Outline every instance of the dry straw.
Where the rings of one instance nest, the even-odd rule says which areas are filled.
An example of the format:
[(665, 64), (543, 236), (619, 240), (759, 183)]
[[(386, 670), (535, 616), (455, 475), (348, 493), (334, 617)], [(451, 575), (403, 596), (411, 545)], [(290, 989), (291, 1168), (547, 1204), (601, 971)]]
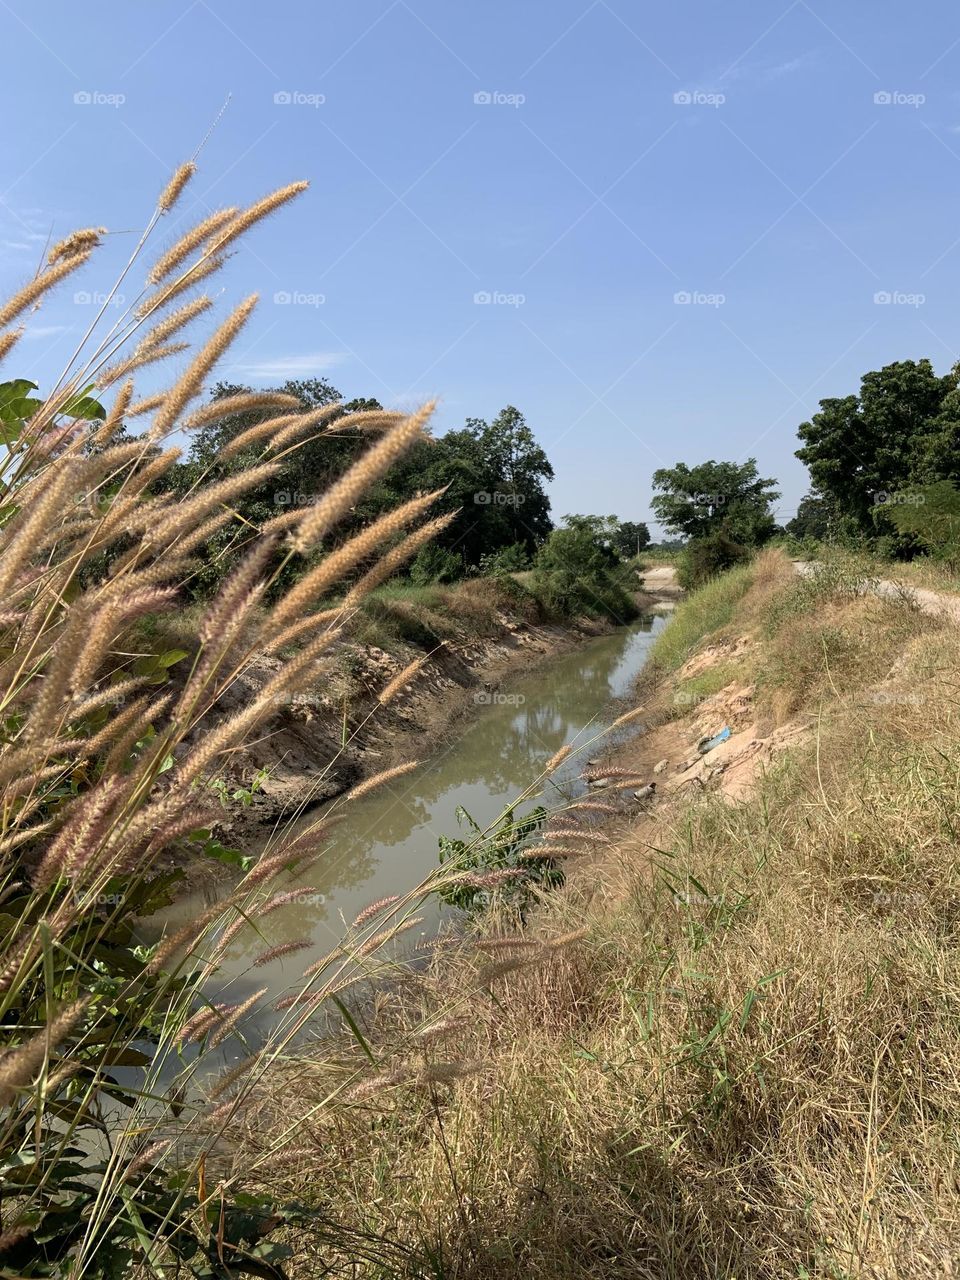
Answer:
[(184, 235), (164, 254), (155, 263), (149, 275), (149, 282), (157, 286), (169, 276), (214, 234), (235, 217), (237, 213), (235, 206), (215, 211)]
[(316, 544), (343, 516), (369, 487), (387, 471), (410, 447), (416, 440), (424, 436), (424, 429), (435, 407), (435, 402), (430, 402), (416, 413), (403, 420), (375, 445), (368, 450), (304, 517), (294, 542), (295, 549), (302, 552)]
[(385, 514), (329, 555), (294, 586), (273, 610), (269, 624), (278, 628), (298, 616), (358, 564), (371, 556), (427, 510), (442, 492), (438, 490), (410, 500), (394, 510)]
[(81, 1018), (89, 1003), (89, 998), (85, 997), (70, 1005), (51, 1020), (46, 1028), (16, 1048), (8, 1050), (0, 1057), (0, 1106), (10, 1105), (18, 1090), (29, 1086), (51, 1052), (70, 1032)]
[(97, 227), (77, 230), (55, 244), (49, 252), (47, 261), (50, 266), (61, 260), (71, 258), (80, 253), (90, 251), (100, 245), (102, 236), (106, 234), (106, 227)]
[(378, 900), (370, 904), (361, 911), (353, 922), (353, 927), (358, 928), (362, 927), (379, 914), (400, 901), (400, 895), (391, 895)]
[(420, 762), (415, 760), (403, 763), (383, 771), (365, 780), (347, 792), (343, 798), (345, 803), (357, 800), (368, 794), (374, 790), (399, 778), (419, 767)]
[[(215, 468), (251, 443), (274, 457), (326, 428), (380, 436), (311, 509), (294, 513), (284, 569), (297, 551), (312, 553), (381, 475), (423, 434), (432, 405), (408, 416), (385, 411), (344, 416), (341, 405), (308, 410), (286, 393), (249, 392), (194, 406), (214, 369), (249, 321), (256, 299), (250, 296), (202, 340), (171, 387), (137, 395), (137, 375), (184, 350), (190, 326), (213, 311), (211, 298), (186, 294), (221, 267), (239, 236), (301, 193), (306, 184), (295, 182), (247, 208), (215, 212), (164, 250), (148, 276), (148, 290), (112, 329), (99, 316), (50, 395), (9, 450), (4, 479), (10, 512), (0, 546), (3, 652), (0, 663), (8, 740), (0, 745), (0, 778), (7, 800), (0, 850), (0, 884), (16, 885), (29, 895), (29, 909), (11, 923), (0, 967), (0, 982), (15, 1043), (0, 1059), (0, 1103), (24, 1103), (29, 1136), (44, 1131), (78, 1061), (98, 1071), (140, 1044), (141, 1015), (164, 1027), (165, 1046), (216, 1048), (243, 1026), (266, 990), (229, 1004), (204, 1001), (194, 1013), (189, 1002), (240, 929), (317, 890), (276, 884), (289, 869), (301, 873), (328, 843), (330, 822), (279, 842), (234, 888), (162, 937), (142, 967), (119, 971), (117, 994), (68, 1005), (37, 1034), (34, 1002), (49, 980), (50, 960), (69, 954), (73, 975), (101, 963), (103, 940), (131, 914), (123, 904), (97, 903), (107, 885), (133, 889), (181, 857), (183, 837), (210, 826), (218, 812), (211, 785), (224, 775), (224, 757), (245, 747), (282, 698), (308, 691), (325, 656), (340, 634), (333, 609), (311, 615), (309, 607), (327, 591), (343, 594), (344, 575), (364, 567), (351, 599), (390, 575), (445, 523), (435, 520), (411, 532), (438, 495), (417, 498), (326, 553), (291, 590), (280, 576), (274, 533), (238, 520), (232, 504), (277, 474), (277, 462), (242, 468), (220, 479)], [(182, 609), (176, 621), (187, 655), (165, 690), (152, 690), (155, 675), (152, 629), (160, 613), (183, 602), (198, 551), (226, 529), (224, 554), (237, 560), (214, 601), (203, 611)], [(43, 269), (0, 308), (0, 357), (19, 340), (18, 319), (88, 262), (104, 232), (86, 227), (55, 244)], [(167, 481), (181, 453), (161, 443), (171, 432), (214, 426), (234, 415), (250, 415), (251, 427), (220, 449), (213, 468), (179, 501)], [(294, 996), (297, 1026), (329, 995), (349, 986), (340, 949), (310, 966), (313, 990)], [(116, 1178), (148, 1170), (167, 1150), (149, 1139), (155, 1124), (150, 1079), (126, 1126), (142, 1136), (146, 1148)], [(118, 1204), (107, 1182), (76, 1252), (77, 1275), (90, 1266)], [(70, 397), (97, 382), (115, 388), (105, 419), (63, 422)], [(193, 161), (179, 168), (163, 191), (124, 275), (195, 173)], [(269, 677), (257, 695), (235, 698), (228, 715), (218, 710), (268, 648)], [(72, 1125), (95, 1124), (96, 1090), (85, 1085), (70, 1097)], [(313, 946), (306, 937), (267, 946), (250, 963), (254, 969)], [(360, 942), (365, 957), (420, 922), (405, 919)], [(345, 799), (356, 799), (417, 767), (412, 760), (360, 784)], [(131, 420), (151, 412), (152, 427), (132, 443), (123, 433)], [(386, 900), (359, 914), (357, 930), (395, 906)], [(245, 1071), (221, 1079), (214, 1091), (248, 1084)], [(136, 1009), (136, 1027), (127, 1030), (116, 1009)], [(419, 671), (420, 661), (399, 674), (404, 684)], [(276, 1029), (270, 1052), (281, 1047), (286, 1030)], [(29, 1186), (24, 1200), (45, 1213)], [(43, 1074), (54, 1048), (62, 1061)]]
[(425, 655), (412, 661), (387, 683), (378, 696), (378, 701), (381, 706), (385, 706), (397, 696), (401, 690), (410, 683), (423, 668), (429, 660), (429, 655)]
[(457, 517), (456, 511), (436, 518), (409, 534), (387, 553), (365, 574), (357, 581), (344, 598), (344, 609), (348, 610), (356, 607), (366, 595), (394, 575), (425, 545), (436, 538)]
[(202, 348), (183, 375), (168, 395), (164, 406), (155, 419), (151, 435), (162, 435), (171, 430), (185, 407), (202, 390), (203, 380), (235, 339), (247, 321), (257, 302), (257, 295), (252, 295), (239, 305)]
[(165, 213), (169, 211), (179, 198), (187, 184), (196, 172), (196, 164), (191, 161), (183, 164), (177, 169), (162, 192), (158, 200), (158, 208)]
[(0, 328), (4, 328), (35, 304), (43, 295), (88, 261), (92, 250), (88, 249), (56, 262), (34, 278), (4, 304), (0, 306)]

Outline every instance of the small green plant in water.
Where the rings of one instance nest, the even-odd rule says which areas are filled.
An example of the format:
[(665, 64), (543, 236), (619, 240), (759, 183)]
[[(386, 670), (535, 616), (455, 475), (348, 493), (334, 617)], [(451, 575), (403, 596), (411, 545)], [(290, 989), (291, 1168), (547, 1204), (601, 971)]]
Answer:
[[(538, 806), (522, 818), (515, 818), (512, 808), (506, 810), (495, 826), (484, 831), (461, 805), (456, 810), (458, 821), (472, 830), (473, 838), (466, 840), (442, 836), (439, 841), (440, 864), (456, 864), (466, 873), (464, 878), (440, 888), (439, 893), (445, 902), (468, 913), (477, 913), (487, 908), (495, 897), (518, 912), (522, 920), (539, 892), (560, 887), (565, 879), (562, 868), (553, 860), (522, 861), (521, 857), (532, 835), (541, 828), (548, 816), (547, 808)], [(498, 878), (496, 872), (512, 872), (510, 877)]]

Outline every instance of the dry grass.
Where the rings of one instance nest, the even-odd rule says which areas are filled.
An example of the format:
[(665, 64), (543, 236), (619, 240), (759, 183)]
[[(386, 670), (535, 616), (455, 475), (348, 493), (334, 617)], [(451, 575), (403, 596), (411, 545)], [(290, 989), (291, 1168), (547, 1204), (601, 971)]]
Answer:
[[(272, 472), (271, 450), (298, 447), (310, 430), (332, 430), (308, 413), (282, 414), (257, 427), (264, 460), (216, 484), (203, 477), (177, 504), (155, 487), (180, 456), (169, 444), (217, 363), (251, 318), (257, 298), (243, 301), (201, 342), (173, 385), (154, 398), (151, 424), (139, 439), (118, 435), (136, 392), (128, 374), (184, 348), (160, 342), (207, 313), (209, 301), (191, 303), (143, 334), (165, 305), (220, 268), (223, 247), (304, 190), (301, 182), (187, 233), (147, 276), (143, 292), (105, 321), (122, 275), (46, 400), (28, 401), (4, 422), (3, 500), (0, 504), (0, 776), (4, 789), (0, 826), (0, 1014), (8, 1046), (0, 1056), (0, 1168), (4, 1201), (0, 1240), (7, 1274), (115, 1274), (125, 1256), (170, 1269), (182, 1241), (195, 1239), (207, 1262), (222, 1264), (222, 1243), (208, 1225), (228, 1220), (237, 1183), (207, 1184), (202, 1173), (206, 1139), (214, 1142), (238, 1103), (210, 1112), (206, 1053), (179, 1055), (183, 1040), (205, 1040), (208, 1050), (239, 1033), (265, 990), (211, 1006), (199, 1031), (192, 1005), (213, 982), (231, 933), (277, 906), (276, 880), (322, 855), (330, 840), (327, 820), (297, 834), (277, 830), (263, 856), (212, 906), (152, 948), (137, 949), (132, 925), (165, 903), (164, 869), (189, 837), (218, 820), (212, 784), (283, 700), (312, 687), (351, 610), (341, 609), (304, 636), (297, 620), (362, 562), (369, 572), (351, 591), (351, 609), (374, 584), (374, 570), (386, 553), (397, 568), (437, 522), (421, 523), (435, 494), (407, 504), (301, 570), (298, 582), (265, 604), (285, 567), (324, 538), (385, 468), (422, 436), (429, 411), (380, 416), (372, 444), (315, 505), (295, 514), (281, 530), (233, 522), (235, 568), (203, 611), (182, 611), (173, 625), (155, 619), (177, 605), (179, 591), (212, 531), (233, 521), (232, 501)], [(240, 1093), (301, 1028), (319, 1003), (350, 984), (355, 959), (374, 966), (381, 941), (404, 929), (416, 892), (397, 904), (387, 929), (372, 937), (355, 929), (325, 961), (312, 965), (239, 1084)], [(0, 310), (0, 325), (16, 321), (92, 256), (101, 233), (91, 228), (57, 244), (49, 264)], [(231, 709), (228, 696), (239, 677), (270, 647), (285, 654), (253, 697)], [(124, 274), (133, 270), (153, 233), (195, 171), (189, 163), (162, 192)], [(143, 1067), (138, 1079), (121, 1093), (124, 1119), (103, 1124), (103, 1098), (117, 1111), (113, 1064)], [(180, 1183), (170, 1183), (156, 1161), (174, 1139), (189, 1153)], [(80, 387), (101, 395), (119, 379), (105, 418), (77, 396)], [(178, 1102), (170, 1135), (157, 1145), (167, 1085)], [(152, 646), (166, 634), (183, 634), (186, 652), (165, 654)], [(164, 691), (168, 665), (181, 661), (187, 674)], [(264, 415), (291, 407), (261, 396), (254, 407)], [(252, 1241), (232, 1240), (236, 1266)], [(16, 350), (17, 329), (0, 351)]]
[[(759, 637), (751, 658), (772, 692), (810, 717), (816, 733), (737, 806), (711, 794), (662, 807), (654, 827), (629, 837), (546, 902), (525, 936), (502, 946), (500, 976), (483, 985), (491, 954), (468, 943), (440, 951), (429, 971), (374, 999), (361, 1025), (373, 1056), (372, 1084), (334, 1117), (301, 1126), (291, 1111), (320, 1106), (334, 1080), (363, 1056), (355, 1044), (292, 1061), (252, 1101), (237, 1162), (248, 1160), (284, 1127), (296, 1126), (296, 1142), (268, 1162), (270, 1184), (309, 1197), (366, 1242), (351, 1253), (327, 1244), (321, 1255), (334, 1276), (690, 1278), (871, 1277), (898, 1280), (949, 1274), (960, 1233), (957, 1138), (960, 1127), (960, 961), (956, 926), (960, 884), (955, 846), (960, 797), (960, 715), (956, 690), (960, 636), (902, 605), (859, 599), (833, 578), (800, 589), (771, 557), (730, 621)], [(301, 1240), (295, 1275), (318, 1275), (318, 1253)], [(438, 1062), (470, 1067), (441, 1084)], [(584, 930), (556, 952), (540, 941)], [(594, 891), (598, 882), (623, 886), (618, 901)], [(494, 918), (485, 924), (487, 938), (513, 927)]]

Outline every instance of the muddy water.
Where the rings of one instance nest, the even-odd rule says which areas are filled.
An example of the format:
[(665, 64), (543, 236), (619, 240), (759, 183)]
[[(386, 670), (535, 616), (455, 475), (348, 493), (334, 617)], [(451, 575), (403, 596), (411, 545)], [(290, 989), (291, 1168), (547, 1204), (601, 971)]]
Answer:
[[(547, 759), (565, 744), (587, 745), (619, 711), (610, 704), (627, 695), (665, 618), (651, 615), (615, 633), (589, 642), (532, 673), (505, 681), (497, 693), (477, 695), (479, 706), (462, 730), (414, 771), (351, 805), (326, 856), (284, 889), (303, 888), (297, 901), (260, 921), (260, 936), (248, 927), (234, 943), (221, 974), (229, 989), (228, 999), (240, 999), (248, 989), (267, 986), (271, 997), (297, 990), (304, 967), (334, 947), (349, 922), (371, 901), (411, 889), (438, 863), (438, 837), (461, 835), (456, 810), (463, 807), (483, 828), (492, 822), (539, 773)], [(591, 748), (555, 773), (555, 783), (537, 803), (549, 804), (582, 789), (577, 777)], [(252, 970), (252, 960), (270, 946), (310, 937), (311, 948)], [(404, 937), (411, 943), (435, 933), (445, 910), (431, 899), (419, 913), (424, 923)], [(204, 903), (195, 897), (179, 900), (166, 918), (177, 925), (197, 916)]]

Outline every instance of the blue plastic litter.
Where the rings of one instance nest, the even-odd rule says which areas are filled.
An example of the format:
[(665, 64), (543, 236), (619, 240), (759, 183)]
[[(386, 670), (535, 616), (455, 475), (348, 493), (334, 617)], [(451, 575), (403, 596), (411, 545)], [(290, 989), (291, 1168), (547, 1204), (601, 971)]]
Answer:
[(699, 754), (704, 754), (712, 750), (730, 738), (731, 734), (731, 729), (726, 725), (720, 732), (713, 737), (708, 739), (703, 739), (698, 745), (698, 750)]

